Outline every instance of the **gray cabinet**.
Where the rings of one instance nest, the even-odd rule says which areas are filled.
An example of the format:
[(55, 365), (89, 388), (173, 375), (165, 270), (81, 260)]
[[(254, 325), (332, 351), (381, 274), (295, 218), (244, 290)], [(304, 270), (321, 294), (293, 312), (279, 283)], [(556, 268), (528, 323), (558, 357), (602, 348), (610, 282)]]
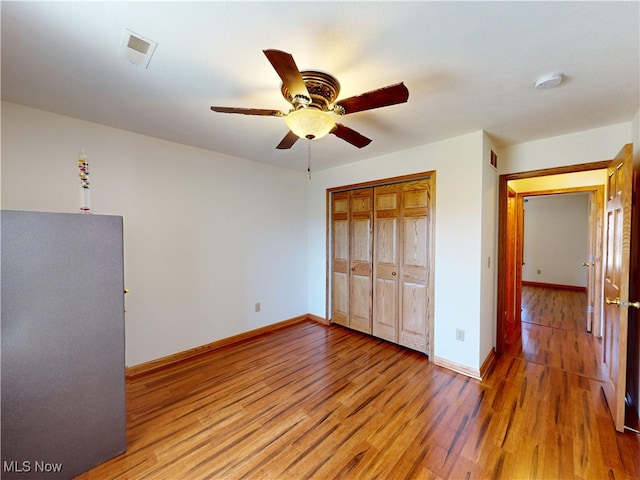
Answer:
[(2, 479), (64, 479), (71, 478), (125, 451), (126, 445), (124, 334), (123, 226), (121, 217), (99, 215), (1, 211), (1, 399)]

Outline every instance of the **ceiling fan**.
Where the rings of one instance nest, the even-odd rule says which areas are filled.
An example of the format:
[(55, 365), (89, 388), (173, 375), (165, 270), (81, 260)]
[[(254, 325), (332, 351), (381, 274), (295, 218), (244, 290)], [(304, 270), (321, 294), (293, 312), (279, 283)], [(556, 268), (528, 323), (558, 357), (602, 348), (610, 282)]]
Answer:
[(340, 91), (340, 85), (336, 78), (326, 73), (317, 71), (299, 71), (291, 54), (278, 50), (271, 49), (263, 51), (282, 81), (281, 94), (293, 106), (287, 113), (280, 110), (211, 106), (211, 110), (216, 112), (263, 116), (285, 117), (285, 123), (290, 130), (278, 145), (276, 149), (290, 149), (299, 138), (318, 139), (330, 133), (359, 148), (367, 146), (372, 140), (350, 128), (335, 122), (331, 113), (343, 115), (407, 102), (409, 93), (407, 88), (402, 82), (341, 100), (335, 101)]

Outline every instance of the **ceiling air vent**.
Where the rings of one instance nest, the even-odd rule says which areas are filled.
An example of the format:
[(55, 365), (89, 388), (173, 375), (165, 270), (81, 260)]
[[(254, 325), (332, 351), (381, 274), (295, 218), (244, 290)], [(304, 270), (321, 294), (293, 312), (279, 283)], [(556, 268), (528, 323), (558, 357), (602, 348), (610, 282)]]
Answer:
[(133, 64), (143, 68), (147, 68), (158, 43), (125, 28), (119, 52), (119, 56), (126, 59)]

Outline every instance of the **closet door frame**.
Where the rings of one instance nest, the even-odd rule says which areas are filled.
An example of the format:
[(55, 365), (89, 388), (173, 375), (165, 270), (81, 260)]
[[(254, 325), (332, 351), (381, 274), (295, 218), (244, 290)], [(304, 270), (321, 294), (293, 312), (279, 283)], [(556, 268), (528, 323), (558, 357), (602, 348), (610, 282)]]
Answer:
[(365, 188), (402, 183), (418, 180), (429, 180), (431, 196), (429, 207), (429, 237), (427, 241), (427, 249), (429, 269), (427, 273), (427, 329), (427, 349), (426, 353), (432, 360), (434, 353), (433, 335), (434, 329), (434, 290), (435, 270), (434, 266), (435, 250), (435, 227), (436, 171), (426, 171), (413, 174), (336, 187), (326, 189), (326, 289), (325, 316), (331, 323), (332, 307), (332, 277), (333, 273), (332, 258), (332, 217), (332, 195), (336, 193)]

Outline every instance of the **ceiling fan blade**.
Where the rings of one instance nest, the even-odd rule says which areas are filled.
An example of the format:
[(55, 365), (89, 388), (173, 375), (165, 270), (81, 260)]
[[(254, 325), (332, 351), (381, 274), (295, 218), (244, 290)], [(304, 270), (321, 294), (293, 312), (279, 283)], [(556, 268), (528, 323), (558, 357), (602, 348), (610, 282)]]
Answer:
[(330, 132), (334, 135), (359, 148), (362, 148), (370, 144), (372, 140), (364, 136), (352, 129), (341, 124), (336, 123), (336, 128)]
[[(335, 105), (341, 108), (334, 108), (335, 113), (343, 115), (397, 104), (407, 102), (409, 94), (407, 87), (402, 82), (397, 84), (392, 85), (368, 92), (342, 100), (337, 101)], [(342, 108), (344, 111), (341, 113)]]
[(222, 113), (231, 113), (248, 115), (269, 116), (285, 117), (287, 114), (279, 110), (266, 109), (246, 108), (225, 107), (215, 106), (211, 106), (211, 110)]
[(299, 138), (296, 134), (291, 131), (288, 132), (288, 133), (281, 141), (277, 146), (276, 149), (290, 149), (295, 143), (298, 139)]
[(278, 50), (271, 49), (263, 51), (281, 79), (284, 85), (292, 96), (300, 95), (310, 99), (309, 93), (298, 68), (291, 54)]

